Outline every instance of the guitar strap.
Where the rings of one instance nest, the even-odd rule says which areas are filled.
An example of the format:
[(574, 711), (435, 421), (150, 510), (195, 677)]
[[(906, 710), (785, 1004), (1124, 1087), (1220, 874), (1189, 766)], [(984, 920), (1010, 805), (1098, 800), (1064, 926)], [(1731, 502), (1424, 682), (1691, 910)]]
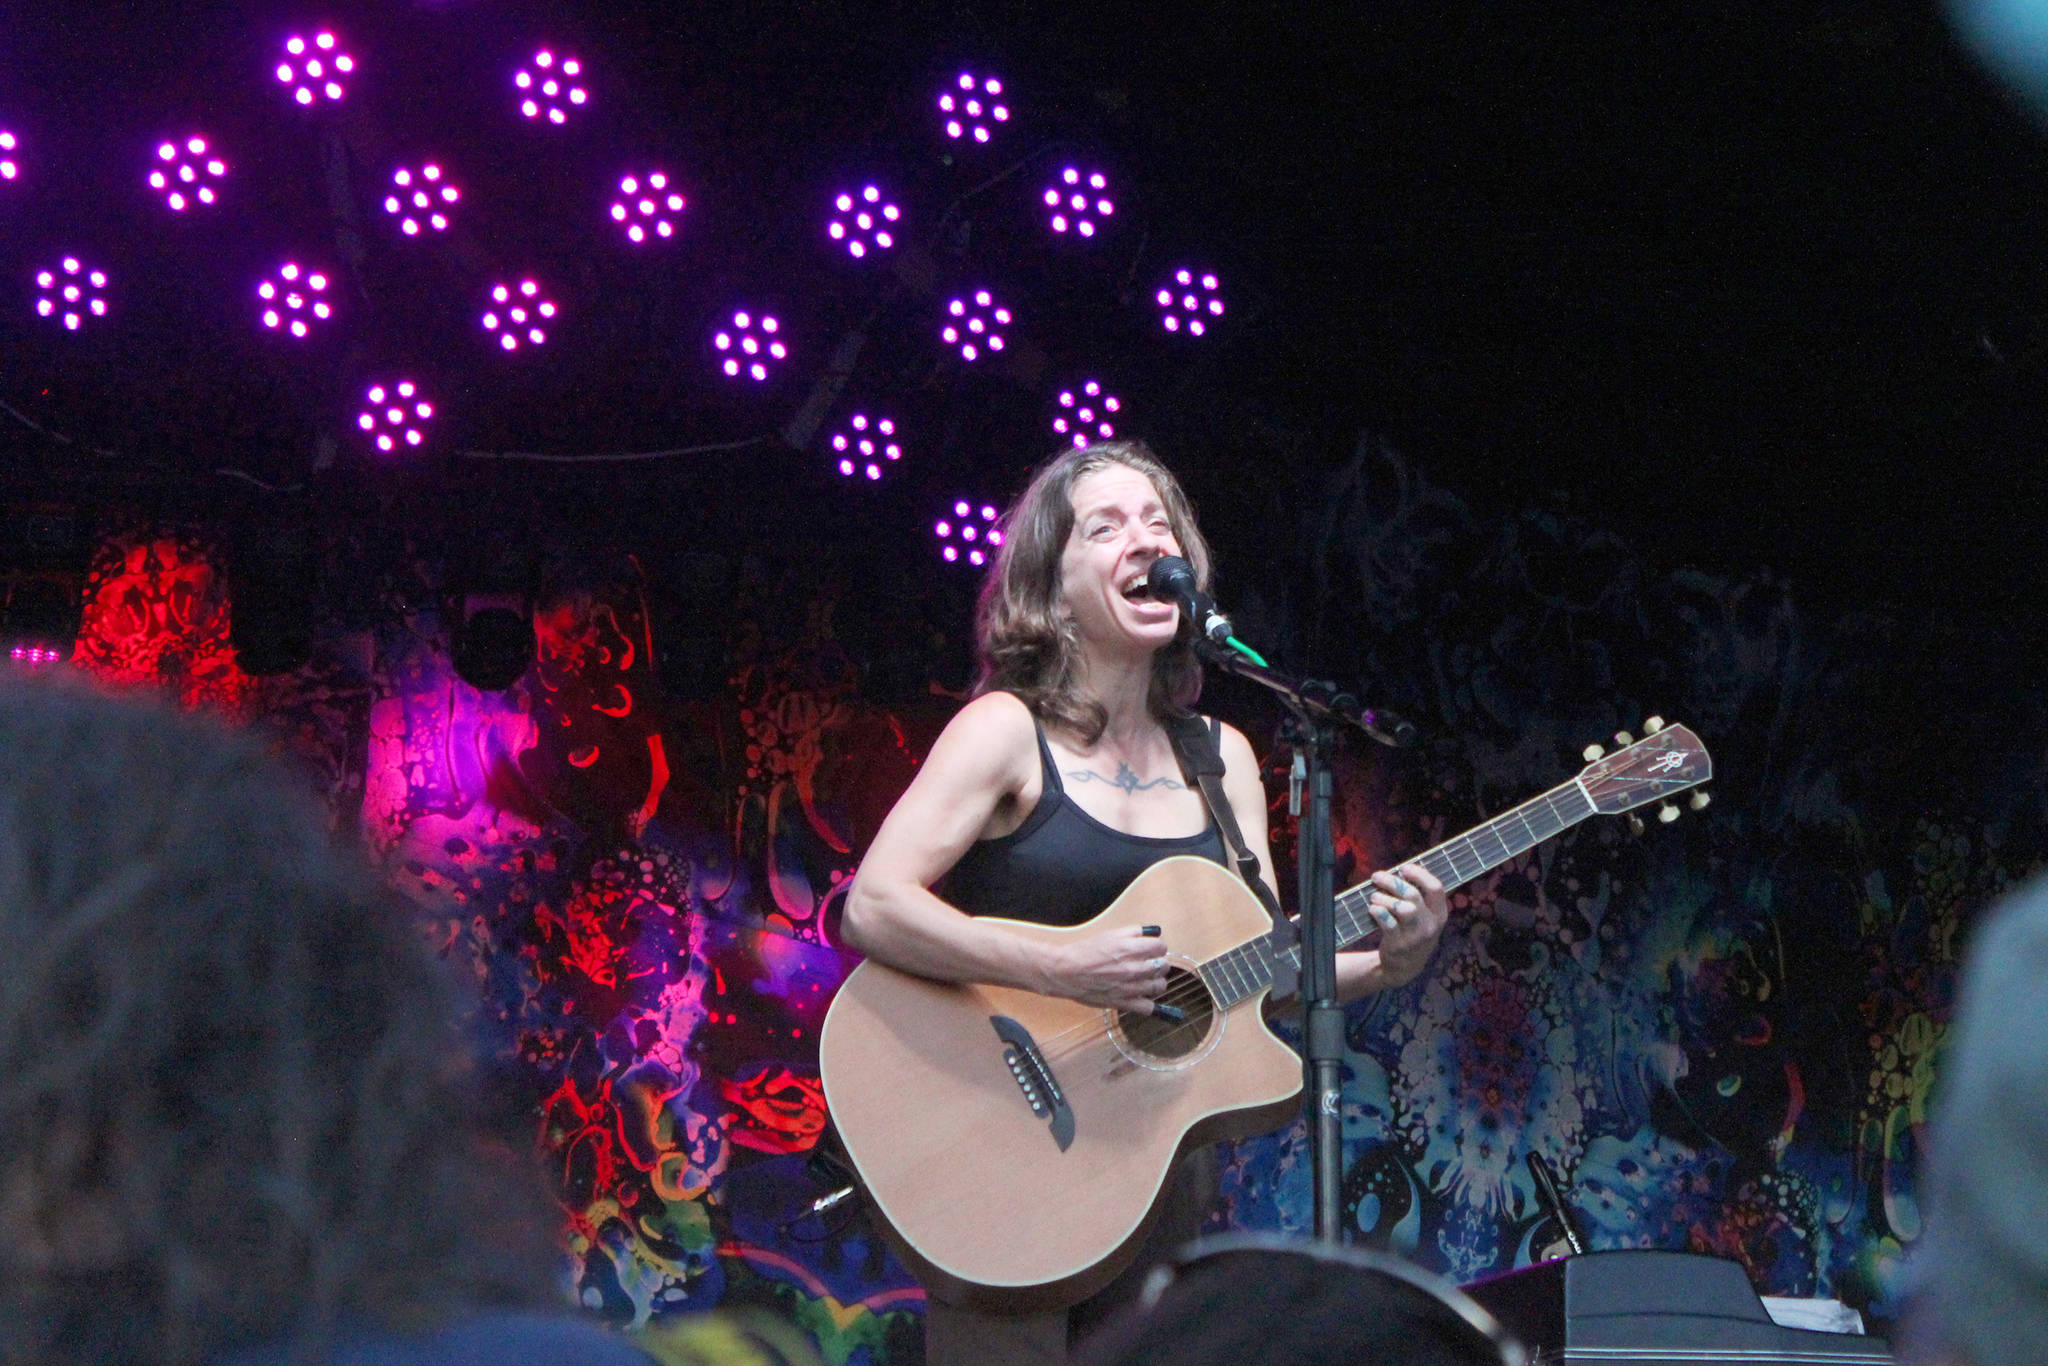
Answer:
[[(1192, 715), (1172, 720), (1167, 729), (1183, 774), (1197, 785), (1222, 836), (1228, 853), (1241, 877), (1269, 913), (1274, 923), (1271, 944), (1277, 954), (1296, 943), (1297, 929), (1260, 873), (1257, 858), (1248, 848), (1221, 782), (1226, 770), (1219, 746), (1221, 723)], [(1280, 976), (1286, 968), (1285, 960), (1276, 960), (1274, 966), (1276, 976), (1273, 999), (1285, 997)]]

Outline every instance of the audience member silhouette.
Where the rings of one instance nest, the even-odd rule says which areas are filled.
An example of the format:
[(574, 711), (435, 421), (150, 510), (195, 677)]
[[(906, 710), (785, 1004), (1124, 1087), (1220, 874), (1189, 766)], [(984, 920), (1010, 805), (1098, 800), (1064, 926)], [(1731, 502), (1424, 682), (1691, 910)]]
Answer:
[(1521, 1366), (1525, 1354), (1486, 1311), (1449, 1284), (1391, 1258), (1358, 1249), (1333, 1248), (1261, 1235), (1232, 1235), (1193, 1243), (1170, 1264), (1154, 1268), (1137, 1302), (1083, 1343), (1075, 1366), (1513, 1366)]
[(334, 1361), (355, 1366), (476, 1362), (619, 1366), (647, 1359), (623, 1340), (566, 1312), (550, 1213), (524, 1157), (480, 1132), (453, 993), (407, 915), (381, 894), (367, 866), (331, 837), (317, 804), (250, 741), (205, 720), (55, 682), (0, 680), (0, 1116), (0, 1362), (118, 1366)]
[(2048, 989), (2048, 879), (2041, 879), (2009, 897), (1981, 926), (1966, 957), (1950, 1049), (1936, 1082), (1937, 1102), (1929, 1139), (1931, 1152), (1924, 1185), (1925, 1233), (1912, 1262), (1913, 1301), (1905, 1359), (1921, 1366), (2037, 1366), (2048, 1361)]

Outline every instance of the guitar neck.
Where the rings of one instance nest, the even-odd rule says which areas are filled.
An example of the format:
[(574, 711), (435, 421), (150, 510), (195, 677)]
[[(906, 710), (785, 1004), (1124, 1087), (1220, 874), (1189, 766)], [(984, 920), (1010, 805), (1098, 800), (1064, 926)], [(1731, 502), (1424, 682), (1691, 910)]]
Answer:
[[(1579, 779), (1573, 779), (1407, 861), (1426, 867), (1448, 890), (1466, 883), (1595, 814), (1597, 808)], [(1263, 935), (1203, 963), (1200, 974), (1221, 1008), (1228, 1008), (1273, 984), (1275, 956)], [(1336, 936), (1339, 949), (1360, 941), (1378, 927), (1366, 910), (1371, 883), (1362, 883), (1336, 896)], [(1276, 956), (1298, 967), (1301, 949), (1298, 943)]]

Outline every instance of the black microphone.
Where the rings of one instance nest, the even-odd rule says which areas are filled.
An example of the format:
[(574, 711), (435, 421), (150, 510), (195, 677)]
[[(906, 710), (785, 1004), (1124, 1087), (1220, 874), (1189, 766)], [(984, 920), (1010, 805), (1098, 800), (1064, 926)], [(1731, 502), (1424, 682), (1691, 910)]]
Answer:
[(1198, 633), (1218, 644), (1224, 644), (1235, 632), (1231, 622), (1218, 611), (1212, 599), (1199, 589), (1192, 566), (1183, 557), (1163, 556), (1151, 564), (1147, 577), (1147, 588), (1155, 598), (1176, 603), (1184, 617), (1194, 625)]
[(1575, 1227), (1571, 1211), (1566, 1204), (1547, 1162), (1532, 1149), (1526, 1155), (1526, 1165), (1535, 1183), (1539, 1200), (1559, 1225), (1572, 1254), (1585, 1254), (1586, 1248)]

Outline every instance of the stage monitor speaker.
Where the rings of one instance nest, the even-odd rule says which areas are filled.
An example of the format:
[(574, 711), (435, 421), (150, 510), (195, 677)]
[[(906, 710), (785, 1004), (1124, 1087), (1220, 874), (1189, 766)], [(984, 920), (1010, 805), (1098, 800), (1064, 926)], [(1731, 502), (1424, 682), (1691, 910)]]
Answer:
[(1466, 1293), (1488, 1309), (1547, 1366), (1590, 1366), (1625, 1362), (1630, 1366), (1701, 1366), (1738, 1361), (1753, 1366), (1888, 1366), (1894, 1359), (1883, 1341), (1871, 1338), (1782, 1327), (1772, 1320), (1739, 1263), (1676, 1251), (1622, 1250), (1573, 1256), (1506, 1273), (1464, 1287)]

